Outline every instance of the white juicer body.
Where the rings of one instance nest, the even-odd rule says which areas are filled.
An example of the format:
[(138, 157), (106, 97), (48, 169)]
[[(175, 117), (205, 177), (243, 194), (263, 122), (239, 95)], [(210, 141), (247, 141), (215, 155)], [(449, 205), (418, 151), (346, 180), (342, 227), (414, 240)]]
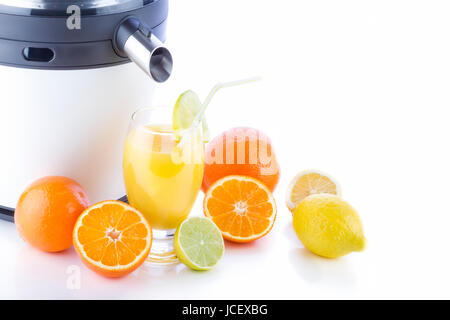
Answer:
[(80, 183), (86, 191), (92, 204), (101, 200), (118, 199), (125, 195), (122, 170), (122, 155), (124, 142), (130, 118), (134, 110), (150, 105), (155, 83), (132, 63), (126, 63), (121, 65), (102, 68), (75, 70), (42, 70), (0, 66), (0, 206), (14, 208), (22, 192), (33, 181), (44, 176), (59, 175), (70, 177)]

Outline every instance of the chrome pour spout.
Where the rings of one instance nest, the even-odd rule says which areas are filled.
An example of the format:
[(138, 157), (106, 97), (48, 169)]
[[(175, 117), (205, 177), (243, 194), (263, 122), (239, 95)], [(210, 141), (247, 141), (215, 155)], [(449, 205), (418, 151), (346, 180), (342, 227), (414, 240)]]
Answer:
[(121, 56), (127, 57), (135, 63), (149, 76), (155, 81), (159, 83), (165, 82), (170, 76), (172, 72), (173, 64), (172, 56), (170, 52), (149, 28), (138, 19), (133, 17), (130, 17), (123, 20), (116, 30), (114, 45), (117, 53)]

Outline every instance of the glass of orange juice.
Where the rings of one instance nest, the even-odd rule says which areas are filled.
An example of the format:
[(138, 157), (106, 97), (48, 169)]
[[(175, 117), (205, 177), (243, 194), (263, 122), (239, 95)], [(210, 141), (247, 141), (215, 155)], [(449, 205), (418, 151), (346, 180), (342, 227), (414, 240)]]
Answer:
[(204, 164), (204, 147), (201, 124), (182, 131), (173, 132), (172, 123), (172, 109), (168, 107), (153, 107), (138, 110), (132, 116), (125, 143), (123, 163), (124, 179), (129, 203), (140, 211), (147, 219), (153, 228), (153, 242), (148, 262), (156, 264), (172, 264), (178, 262), (173, 247), (173, 237), (177, 227), (189, 214), (193, 206), (202, 183)]

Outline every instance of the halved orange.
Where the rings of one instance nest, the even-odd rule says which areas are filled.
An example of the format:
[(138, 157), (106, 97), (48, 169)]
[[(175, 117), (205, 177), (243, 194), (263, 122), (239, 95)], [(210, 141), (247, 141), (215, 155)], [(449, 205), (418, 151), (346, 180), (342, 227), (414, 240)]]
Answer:
[(73, 235), (74, 247), (81, 260), (92, 270), (104, 276), (111, 277), (120, 277), (128, 274), (136, 269), (144, 262), (148, 255), (152, 244), (152, 231), (151, 227), (143, 215), (134, 208), (127, 204), (119, 201), (104, 201), (87, 208), (79, 217), (74, 228)]
[(249, 242), (260, 238), (267, 234), (272, 228), (274, 224), (277, 212), (274, 198), (269, 189), (261, 182), (253, 178), (245, 176), (231, 175), (218, 180), (209, 188), (205, 195), (203, 206), (205, 215), (213, 220), (221, 231), (224, 238), (230, 241), (237, 242)]

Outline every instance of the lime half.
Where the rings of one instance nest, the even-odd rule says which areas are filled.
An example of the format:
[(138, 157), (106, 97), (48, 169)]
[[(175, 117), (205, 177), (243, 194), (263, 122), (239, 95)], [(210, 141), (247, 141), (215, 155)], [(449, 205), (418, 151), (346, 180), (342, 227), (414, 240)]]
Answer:
[[(177, 100), (174, 107), (173, 112), (173, 128), (175, 132), (182, 130), (188, 129), (191, 125), (199, 112), (202, 104), (198, 96), (194, 91), (188, 90), (181, 94)], [(203, 116), (202, 124), (203, 130), (203, 139), (208, 142), (209, 139), (209, 130), (206, 121)]]
[(224, 253), (224, 242), (220, 231), (213, 221), (204, 217), (192, 217), (182, 222), (177, 228), (174, 239), (174, 246), (176, 255), (180, 261), (193, 270), (209, 270), (215, 267), (222, 257)]

